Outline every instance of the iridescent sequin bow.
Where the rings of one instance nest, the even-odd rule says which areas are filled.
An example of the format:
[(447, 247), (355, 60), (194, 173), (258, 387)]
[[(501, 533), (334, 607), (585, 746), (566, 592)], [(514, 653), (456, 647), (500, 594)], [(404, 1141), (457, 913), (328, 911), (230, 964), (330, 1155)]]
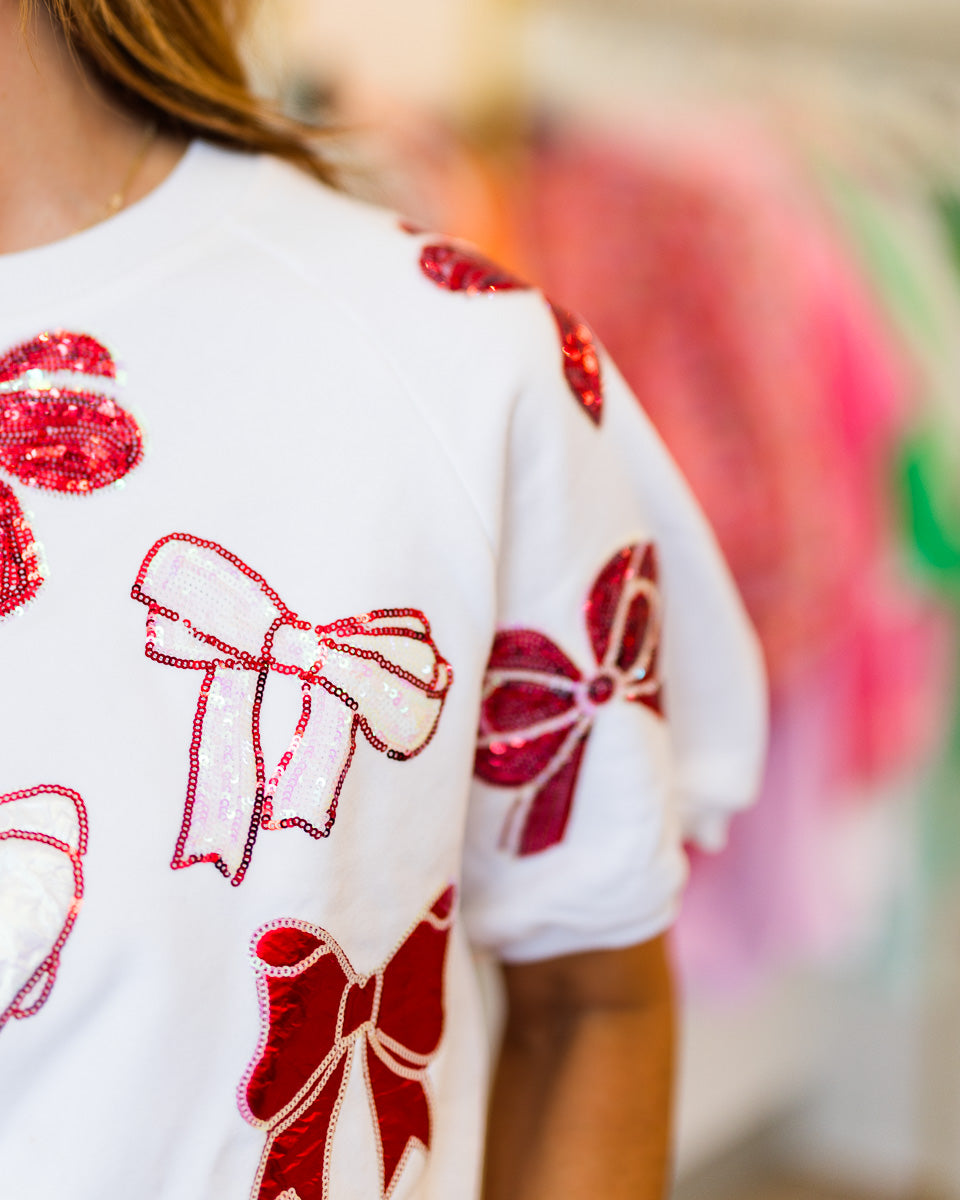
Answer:
[(516, 800), (504, 830), (504, 845), (522, 856), (538, 853), (562, 841), (569, 818), (583, 755), (598, 710), (616, 699), (639, 703), (662, 715), (662, 693), (657, 668), (661, 621), (655, 550), (652, 545), (633, 545), (615, 555), (596, 579), (585, 608), (587, 629), (598, 670), (587, 678), (553, 641), (539, 632), (524, 629), (499, 632), (495, 639), (485, 681), (474, 773), (492, 786), (516, 789)]
[[(401, 762), (424, 749), (436, 729), (453, 672), (434, 645), (426, 616), (412, 608), (379, 610), (325, 625), (312, 625), (288, 608), (262, 576), (216, 543), (178, 532), (159, 540), (144, 560), (131, 594), (148, 608), (146, 655), (158, 663), (203, 673), (190, 750), (190, 765), (184, 818), (172, 865), (175, 869), (201, 862), (213, 863), (235, 885), (243, 882), (259, 827), (275, 829), (298, 826), (316, 839), (328, 835), (334, 823), (339, 796), (355, 750), (358, 729), (374, 748)], [(260, 743), (260, 716), (266, 683), (271, 674), (295, 677), (302, 690), (301, 712), (288, 749), (267, 778)]]
[(260, 1047), (239, 1089), (239, 1105), (245, 1120), (269, 1134), (251, 1195), (256, 1200), (324, 1200), (328, 1192), (331, 1145), (355, 1050), (362, 1054), (381, 1167), (381, 1194), (388, 1195), (414, 1145), (428, 1152), (431, 1144), (431, 1113), (425, 1073), (440, 1044), (444, 1026), (443, 975), (456, 889), (450, 887), (439, 897), (382, 969), (369, 976), (359, 976), (334, 938), (321, 928), (297, 921), (271, 923), (255, 935), (252, 951), (263, 1024)]
[(83, 893), (82, 859), (87, 847), (87, 816), (82, 798), (72, 790), (55, 785), (30, 788), (0, 796), (0, 913), (3, 919), (0, 934), (0, 1030), (10, 1018), (17, 1020), (33, 1016), (44, 1004), (53, 988), (60, 962), (60, 954), (77, 918)]
[[(86, 494), (117, 482), (138, 464), (143, 454), (141, 434), (135, 420), (112, 398), (117, 379), (115, 363), (105, 347), (88, 335), (65, 332), (43, 333), (0, 357), (0, 467), (27, 486), (69, 494)], [(13, 490), (0, 480), (0, 616), (11, 613), (35, 596), (44, 581), (37, 544)]]

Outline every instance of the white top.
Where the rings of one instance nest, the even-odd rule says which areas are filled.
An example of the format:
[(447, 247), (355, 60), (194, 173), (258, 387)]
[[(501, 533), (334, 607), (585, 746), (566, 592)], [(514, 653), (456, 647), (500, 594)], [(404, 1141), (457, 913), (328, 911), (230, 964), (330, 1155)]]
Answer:
[(0, 779), (0, 1200), (276, 1200), (473, 1199), (482, 1142), (486, 1055), (471, 945), (516, 961), (644, 941), (671, 923), (684, 874), (676, 811), (707, 838), (753, 794), (762, 753), (765, 704), (757, 649), (713, 540), (665, 452), (609, 362), (597, 363), (587, 331), (536, 293), (494, 278), (444, 240), (403, 231), (394, 217), (329, 191), (281, 164), (196, 145), (159, 190), (107, 223), (57, 244), (0, 259), (0, 575), (3, 746)]

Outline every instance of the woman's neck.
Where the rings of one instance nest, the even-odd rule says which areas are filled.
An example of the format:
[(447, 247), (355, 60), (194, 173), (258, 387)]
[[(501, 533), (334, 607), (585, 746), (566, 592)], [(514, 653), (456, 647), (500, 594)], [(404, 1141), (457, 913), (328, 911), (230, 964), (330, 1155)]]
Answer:
[(159, 137), (142, 154), (149, 130), (147, 122), (118, 108), (85, 74), (38, 5), (36, 15), (25, 34), (21, 32), (18, 0), (0, 0), (0, 253), (27, 249), (66, 237), (108, 216), (111, 198), (128, 183), (124, 204), (141, 198), (159, 184), (174, 167), (183, 151), (183, 143)]

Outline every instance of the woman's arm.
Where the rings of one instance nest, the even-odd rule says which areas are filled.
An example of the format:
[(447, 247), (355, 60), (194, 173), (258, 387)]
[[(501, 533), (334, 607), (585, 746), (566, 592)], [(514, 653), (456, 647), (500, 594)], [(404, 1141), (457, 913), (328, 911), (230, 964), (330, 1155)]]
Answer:
[(663, 937), (627, 950), (594, 952), (505, 968), (509, 1015), (491, 1101), (484, 1200), (663, 1200), (669, 1171), (674, 1045), (674, 999)]

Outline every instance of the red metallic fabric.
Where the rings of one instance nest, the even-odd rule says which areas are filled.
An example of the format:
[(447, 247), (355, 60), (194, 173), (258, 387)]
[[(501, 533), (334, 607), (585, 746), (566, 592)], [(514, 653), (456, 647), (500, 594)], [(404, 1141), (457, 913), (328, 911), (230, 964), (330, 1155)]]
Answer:
[(389, 1196), (414, 1145), (430, 1150), (432, 1122), (426, 1072), (442, 1040), (444, 1022), (443, 975), (456, 890), (451, 885), (418, 922), (382, 969), (366, 977), (357, 974), (337, 942), (323, 929), (300, 922), (274, 922), (255, 935), (252, 951), (264, 1027), (260, 1047), (241, 1085), (238, 1104), (246, 1120), (267, 1133), (267, 1141), (251, 1194), (252, 1200), (324, 1200), (328, 1192), (331, 1145), (355, 1051), (360, 1051), (380, 1158), (382, 1196)]

